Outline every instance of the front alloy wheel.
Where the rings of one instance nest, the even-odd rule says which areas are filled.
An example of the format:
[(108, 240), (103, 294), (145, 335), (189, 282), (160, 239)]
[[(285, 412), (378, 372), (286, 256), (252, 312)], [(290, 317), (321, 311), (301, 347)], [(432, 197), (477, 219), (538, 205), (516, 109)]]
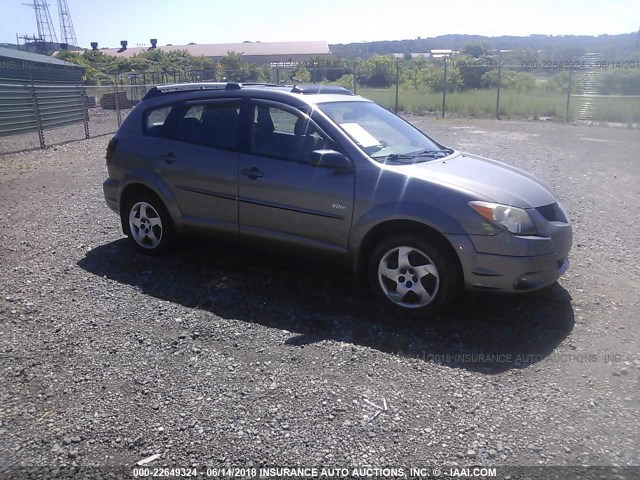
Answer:
[(369, 276), (370, 284), (374, 291), (393, 308), (404, 315), (427, 317), (452, 301), (458, 289), (460, 273), (456, 257), (444, 240), (425, 238), (421, 235), (406, 234), (395, 236), (381, 242), (373, 251), (369, 259)]
[(432, 302), (438, 293), (439, 285), (439, 272), (434, 263), (428, 255), (415, 247), (407, 246), (399, 246), (393, 248), (384, 254), (378, 263), (378, 281), (383, 292), (389, 300), (403, 308), (415, 309), (423, 307)]

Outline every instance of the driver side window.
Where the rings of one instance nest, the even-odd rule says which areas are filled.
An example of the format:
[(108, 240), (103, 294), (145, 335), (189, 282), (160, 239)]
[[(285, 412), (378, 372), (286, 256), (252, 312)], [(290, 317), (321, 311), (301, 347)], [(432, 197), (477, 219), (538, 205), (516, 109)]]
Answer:
[(253, 105), (250, 144), (250, 152), (257, 155), (264, 156), (300, 163), (308, 163), (310, 155), (313, 150), (327, 148), (330, 142), (321, 135), (313, 122), (301, 112), (295, 112), (290, 109), (261, 104)]

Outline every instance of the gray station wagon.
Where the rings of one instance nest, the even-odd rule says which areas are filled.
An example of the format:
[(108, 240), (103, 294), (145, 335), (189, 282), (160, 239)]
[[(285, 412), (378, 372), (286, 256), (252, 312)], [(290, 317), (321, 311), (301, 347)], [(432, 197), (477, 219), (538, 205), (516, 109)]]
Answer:
[(325, 256), (350, 264), (357, 277), (365, 279), (382, 299), (401, 312), (427, 316), (450, 302), (460, 288), (521, 293), (550, 285), (567, 270), (573, 235), (567, 213), (550, 188), (530, 174), (499, 162), (445, 147), (379, 105), (342, 88), (312, 85), (290, 87), (263, 84), (203, 83), (153, 87), (127, 117), (107, 148), (108, 178), (103, 185), (107, 205), (120, 215), (123, 230), (136, 250), (154, 255), (168, 250), (177, 234), (198, 233), (248, 240), (316, 257)]

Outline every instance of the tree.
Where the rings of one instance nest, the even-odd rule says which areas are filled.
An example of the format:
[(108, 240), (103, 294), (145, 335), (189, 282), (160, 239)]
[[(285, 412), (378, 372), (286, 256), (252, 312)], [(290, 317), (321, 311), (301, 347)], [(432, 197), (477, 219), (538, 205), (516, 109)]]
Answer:
[(346, 74), (336, 80), (334, 83), (350, 90), (353, 90), (354, 86), (354, 78), (353, 74)]
[(471, 89), (481, 88), (482, 84), (482, 76), (492, 68), (490, 66), (494, 60), (489, 56), (477, 57), (466, 55), (460, 55), (456, 60), (456, 64), (459, 70), (464, 88)]
[(369, 60), (358, 63), (358, 81), (370, 87), (385, 88), (390, 86), (395, 83), (396, 71), (395, 59), (390, 56), (373, 56)]
[(238, 53), (233, 51), (229, 51), (226, 56), (221, 59), (218, 65), (218, 73), (217, 77), (221, 80), (235, 82), (254, 82), (260, 80), (260, 73), (255, 64), (244, 62), (242, 58), (243, 53)]
[[(444, 64), (442, 60), (438, 61), (431, 59), (422, 58), (413, 62), (410, 68), (403, 68), (401, 71), (401, 83), (410, 88), (421, 90), (428, 90), (434, 92), (442, 92), (444, 76)], [(459, 90), (463, 86), (459, 70), (455, 64), (447, 59), (447, 91)]]
[[(536, 88), (536, 79), (534, 75), (524, 72), (502, 71), (501, 75), (500, 82), (502, 88), (511, 89), (521, 92), (528, 92)], [(487, 72), (482, 76), (481, 85), (484, 88), (495, 88), (498, 84), (498, 70), (492, 70)], [(549, 89), (552, 90), (551, 86)]]
[(479, 58), (485, 56), (485, 50), (482, 44), (478, 43), (472, 43), (464, 45), (460, 52), (460, 53), (467, 56), (475, 58)]
[(297, 83), (309, 83), (311, 80), (311, 73), (308, 71), (303, 63), (301, 63), (298, 68), (295, 72), (290, 78)]
[(626, 70), (622, 69), (613, 69), (602, 72), (601, 79), (600, 93), (605, 94), (638, 95), (640, 95), (640, 71), (630, 69)]
[(89, 50), (82, 53), (67, 51), (58, 52), (57, 57), (61, 59), (80, 66), (84, 68), (84, 81), (90, 84), (94, 84), (104, 77), (110, 75), (121, 74), (126, 72), (139, 73), (149, 72), (170, 73), (179, 72), (186, 77), (189, 70), (209, 70), (213, 68), (213, 64), (210, 59), (203, 57), (194, 57), (185, 51), (178, 51), (164, 52), (158, 49), (154, 49), (137, 54), (130, 58), (115, 58), (97, 50)]

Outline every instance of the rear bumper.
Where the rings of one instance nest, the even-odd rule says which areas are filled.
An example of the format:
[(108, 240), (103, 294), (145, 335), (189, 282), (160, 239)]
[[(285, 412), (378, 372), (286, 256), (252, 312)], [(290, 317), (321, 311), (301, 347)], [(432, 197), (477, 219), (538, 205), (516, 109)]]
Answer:
[(108, 207), (116, 213), (120, 214), (119, 205), (119, 182), (111, 178), (109, 178), (103, 182), (103, 189), (106, 203)]
[(568, 252), (571, 244), (564, 242), (562, 251), (547, 254), (530, 256), (517, 256), (480, 253), (475, 250), (474, 245), (470, 238), (465, 235), (449, 235), (449, 240), (456, 249), (463, 269), (465, 286), (469, 290), (491, 290), (509, 292), (524, 292), (539, 289), (552, 284), (569, 268)]

